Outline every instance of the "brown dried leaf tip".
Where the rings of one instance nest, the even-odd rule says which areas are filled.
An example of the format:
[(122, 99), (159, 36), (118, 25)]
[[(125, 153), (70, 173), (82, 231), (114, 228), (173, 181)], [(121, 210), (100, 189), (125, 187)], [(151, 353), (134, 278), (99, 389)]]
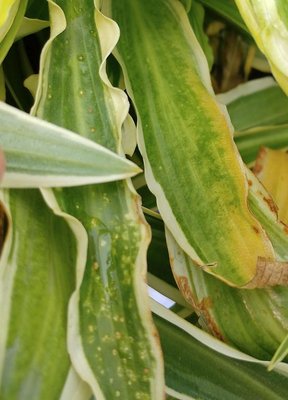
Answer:
[(279, 285), (284, 286), (288, 286), (288, 261), (283, 262), (267, 259), (262, 257), (258, 257), (255, 277), (243, 288), (250, 288), (248, 289), (258, 288), (262, 288), (266, 287)]

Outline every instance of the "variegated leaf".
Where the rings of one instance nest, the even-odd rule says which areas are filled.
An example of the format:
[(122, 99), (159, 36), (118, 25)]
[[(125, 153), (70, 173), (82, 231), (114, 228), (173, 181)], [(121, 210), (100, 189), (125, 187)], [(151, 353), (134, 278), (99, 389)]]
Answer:
[(182, 5), (177, 0), (157, 1), (125, 0), (121, 1), (107, 0), (104, 4), (104, 11), (116, 20), (121, 30), (121, 37), (117, 49), (117, 56), (124, 69), (128, 90), (136, 108), (139, 121), (138, 126), (138, 142), (144, 159), (146, 179), (149, 187), (156, 197), (159, 210), (165, 222), (179, 244), (198, 266), (232, 286), (252, 288), (265, 285), (267, 281), (264, 273), (262, 281), (258, 272), (258, 257), (275, 261), (274, 250), (259, 222), (254, 218), (247, 206), (248, 187), (243, 166), (232, 139), (232, 130), (226, 112), (215, 100), (213, 95), (206, 61), (193, 33)]
[(70, 367), (70, 361), (66, 345), (68, 302), (75, 286), (76, 241), (65, 220), (54, 215), (44, 202), (39, 192), (35, 190), (13, 190), (1, 192), (1, 201), (6, 206), (9, 219), (8, 231), (0, 262), (0, 316), (1, 320), (0, 343), (0, 396), (2, 400), (20, 399), (43, 400), (59, 399), (66, 384)]
[[(199, 315), (203, 327), (217, 337), (258, 358), (269, 360), (287, 334), (288, 326), (288, 317), (287, 308), (288, 296), (287, 288), (278, 286), (272, 289), (255, 289), (251, 291), (232, 288), (206, 274), (194, 265), (192, 260), (181, 250), (169, 232), (167, 232), (167, 241), (173, 272), (177, 283), (187, 301), (193, 306)], [(247, 170), (249, 185), (249, 205), (265, 229), (275, 249), (278, 259), (288, 262), (287, 250), (288, 242), (288, 233), (284, 225), (277, 221), (277, 216), (275, 212), (275, 206), (270, 196), (259, 183), (252, 173)], [(268, 278), (273, 279), (274, 275), (272, 272)]]
[(263, 146), (268, 146), (273, 149), (287, 149), (288, 145), (288, 124), (281, 124), (283, 125), (267, 126), (259, 127), (243, 131), (239, 135), (235, 136), (235, 142), (237, 146), (242, 158), (249, 166), (254, 165), (256, 159), (259, 152), (259, 149)]
[[(83, 379), (89, 383), (97, 399), (161, 399), (164, 395), (162, 360), (149, 309), (145, 277), (146, 268), (145, 257), (150, 234), (141, 212), (138, 197), (133, 190), (129, 181), (117, 183), (60, 190), (54, 192), (62, 209), (80, 220), (86, 229), (89, 237), (87, 263), (77, 270), (77, 290), (70, 301), (69, 312), (68, 345), (75, 369)], [(51, 39), (43, 51), (42, 56), (39, 86), (33, 113), (40, 117), (77, 132), (108, 147), (122, 155), (120, 136), (121, 126), (128, 112), (128, 101), (123, 92), (111, 88), (105, 74), (105, 61), (114, 46), (119, 34), (118, 30), (114, 23), (101, 15), (92, 0), (58, 0), (50, 3), (52, 30)]]
[[(266, 148), (262, 148), (256, 161), (254, 168), (254, 170), (257, 176), (273, 197), (275, 203), (274, 208), (283, 224), (283, 228), (287, 233), (288, 227), (287, 228), (288, 219), (288, 194), (287, 189), (288, 161), (288, 157), (287, 153), (280, 150), (273, 150)], [(288, 353), (288, 334), (282, 342), (274, 355), (269, 366), (269, 369), (273, 369), (276, 365), (286, 357)]]
[(288, 144), (288, 116), (287, 112), (288, 100), (286, 96), (281, 89), (271, 77), (259, 78), (238, 86), (230, 91), (223, 94), (217, 95), (217, 100), (226, 105), (233, 125), (236, 129), (234, 139), (238, 149), (244, 162), (250, 165), (255, 162), (260, 146), (267, 146), (275, 149), (280, 148), (287, 148)]
[(221, 103), (226, 105), (232, 123), (236, 131), (235, 133), (236, 137), (240, 134), (239, 132), (258, 127), (270, 126), (274, 126), (288, 123), (288, 117), (287, 113), (288, 101), (287, 97), (272, 77), (266, 77), (264, 78), (256, 79), (240, 85), (226, 93), (217, 95), (217, 100)]
[(288, 34), (288, 15), (287, 4), (285, 0), (235, 0), (239, 10), (244, 20), (260, 49), (265, 55), (269, 61), (273, 73), (279, 84), (288, 95), (288, 92)]
[(243, 355), (244, 361), (234, 359), (214, 349), (211, 341), (211, 347), (202, 343), (205, 334), (200, 339), (201, 331), (197, 338), (195, 326), (176, 316), (168, 310), (152, 305), (155, 309), (154, 319), (159, 331), (165, 359), (167, 392), (173, 398), (181, 400), (203, 399), (208, 400), (245, 400), (250, 399), (273, 400), (287, 399), (287, 378), (275, 372), (270, 373), (261, 366), (247, 361), (247, 357)]
[(31, 116), (3, 103), (0, 103), (0, 146), (5, 152), (7, 171), (1, 184), (2, 187), (45, 187), (74, 186), (111, 181), (125, 178), (135, 174), (140, 169), (124, 158), (93, 142), (69, 131)]

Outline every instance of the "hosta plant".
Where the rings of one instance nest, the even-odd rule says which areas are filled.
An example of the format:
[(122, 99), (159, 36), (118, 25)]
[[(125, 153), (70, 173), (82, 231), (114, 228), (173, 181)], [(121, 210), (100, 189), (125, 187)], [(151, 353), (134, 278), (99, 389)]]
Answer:
[(0, 333), (0, 399), (98, 399), (232, 399), (286, 399), (288, 385), (288, 245), (287, 188), (288, 162), (286, 148), (288, 143), (287, 84), (287, 8), (284, 1), (134, 0), (61, 0), (11, 1), (0, 4), (0, 145), (6, 157), (6, 170), (1, 184)]

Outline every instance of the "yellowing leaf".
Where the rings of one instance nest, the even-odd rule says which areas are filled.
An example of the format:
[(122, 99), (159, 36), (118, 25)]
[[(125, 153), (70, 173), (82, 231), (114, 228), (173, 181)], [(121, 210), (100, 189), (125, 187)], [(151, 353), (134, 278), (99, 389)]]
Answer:
[(283, 222), (288, 225), (288, 153), (280, 150), (274, 150), (267, 148), (262, 148), (257, 159), (254, 169), (254, 171), (261, 182), (272, 196), (278, 208), (279, 219)]
[[(147, 184), (157, 199), (157, 204), (164, 221), (181, 247), (195, 262), (201, 268), (232, 286), (243, 287), (257, 287), (267, 284), (266, 278), (262, 280), (257, 273), (259, 256), (271, 261), (275, 259), (273, 248), (261, 225), (251, 213), (247, 205), (248, 188), (244, 167), (232, 139), (233, 132), (226, 111), (216, 101), (212, 90), (207, 62), (191, 28), (185, 10), (179, 2), (172, 0), (158, 1), (148, 0), (144, 2), (139, 0), (110, 0), (105, 3), (105, 11), (119, 24), (121, 33), (116, 55), (124, 69), (124, 74), (129, 93), (134, 102), (138, 117), (138, 144), (144, 160)], [(170, 51), (166, 51), (169, 42)]]
[(21, 0), (3, 0), (1, 1), (0, 10), (0, 42), (7, 32), (7, 31), (13, 22), (15, 16), (17, 12), (18, 5), (20, 1)]
[(285, 92), (288, 94), (288, 12), (286, 0), (235, 0), (241, 14), (253, 36), (257, 44), (260, 49), (268, 59), (273, 73), (278, 82)]

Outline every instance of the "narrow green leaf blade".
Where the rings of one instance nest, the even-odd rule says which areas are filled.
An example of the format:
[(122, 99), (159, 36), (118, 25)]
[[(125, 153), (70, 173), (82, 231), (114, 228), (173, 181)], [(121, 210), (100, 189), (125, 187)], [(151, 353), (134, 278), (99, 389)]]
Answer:
[(243, 32), (248, 33), (247, 27), (246, 26), (233, 0), (198, 0), (200, 3), (216, 12), (218, 14), (225, 18), (228, 22), (232, 23), (243, 31)]
[[(97, 399), (162, 399), (164, 395), (162, 360), (149, 308), (147, 290), (144, 277), (146, 271), (145, 258), (149, 237), (149, 232), (140, 210), (139, 200), (128, 181), (65, 189), (54, 192), (61, 208), (81, 221), (88, 234), (88, 244), (87, 263), (79, 268), (77, 275), (77, 289), (69, 304), (68, 348), (75, 368), (79, 374), (91, 387)], [(122, 124), (127, 115), (128, 101), (123, 92), (111, 88), (105, 74), (105, 61), (115, 44), (119, 33), (115, 24), (100, 14), (92, 1), (79, 0), (75, 1), (61, 0), (50, 3), (52, 23), (51, 39), (43, 51), (38, 92), (33, 112), (40, 117), (58, 124), (98, 142), (116, 152), (122, 153), (120, 135)], [(65, 103), (65, 108), (60, 106)]]
[(213, 52), (211, 47), (209, 43), (208, 37), (204, 30), (204, 22), (205, 14), (204, 7), (196, 1), (193, 1), (189, 9), (188, 16), (196, 37), (204, 52), (210, 69), (211, 69), (214, 61)]
[(236, 130), (234, 137), (235, 142), (243, 160), (247, 164), (251, 164), (256, 160), (260, 147), (264, 146), (275, 149), (284, 148), (288, 147), (288, 115), (287, 113), (288, 101), (287, 97), (271, 77), (267, 77), (250, 81), (237, 87), (226, 93), (217, 96), (218, 101), (226, 105), (233, 125)]
[(277, 364), (285, 359), (287, 359), (286, 358), (288, 354), (288, 334), (278, 348), (273, 357), (268, 367), (269, 372), (270, 371), (274, 369)]
[(259, 149), (263, 146), (268, 147), (274, 149), (287, 149), (288, 145), (288, 124), (282, 124), (284, 125), (266, 126), (260, 127), (246, 131), (242, 131), (240, 135), (235, 136), (235, 142), (242, 157), (245, 163), (250, 164), (250, 165), (254, 163), (259, 153)]
[[(281, 287), (267, 290), (261, 289), (250, 291), (231, 288), (208, 275), (193, 265), (189, 259), (176, 243), (174, 239), (168, 233), (168, 246), (170, 254), (170, 259), (175, 278), (187, 302), (192, 305), (200, 317), (200, 323), (207, 331), (247, 353), (266, 360), (270, 359), (286, 335), (288, 323), (287, 304), (287, 288)], [(250, 182), (249, 205), (254, 212), (260, 209), (261, 213), (256, 214), (263, 224), (273, 243), (279, 259), (287, 259), (288, 235), (284, 225), (277, 223), (276, 213), (269, 208), (273, 203), (268, 193), (263, 191), (262, 187), (251, 173), (247, 176)], [(157, 255), (156, 250), (165, 246), (164, 229), (164, 224), (157, 218), (150, 216), (149, 221), (152, 227), (152, 237), (151, 254), (149, 262), (149, 271), (171, 285), (175, 284), (170, 276), (169, 257), (161, 249), (161, 254)], [(260, 208), (259, 204), (265, 199), (266, 208)]]
[(171, 235), (167, 235), (168, 247), (172, 266), (175, 279), (186, 301), (190, 303), (199, 316), (201, 326), (216, 337), (248, 354), (263, 360), (269, 361), (287, 333), (287, 323), (288, 319), (287, 306), (287, 289), (279, 286), (273, 289), (256, 289), (250, 291), (232, 288), (201, 271), (181, 250), (176, 244)]
[[(184, 297), (193, 307), (200, 317), (201, 325), (213, 335), (255, 357), (266, 360), (270, 359), (286, 335), (288, 323), (287, 303), (288, 299), (287, 292), (287, 287), (278, 286), (272, 289), (255, 289), (250, 291), (232, 288), (201, 271), (177, 245), (171, 234), (167, 233), (167, 241), (171, 263), (175, 279)], [(285, 226), (277, 221), (277, 217), (273, 208), (273, 201), (269, 195), (261, 186), (253, 174), (249, 173), (247, 177), (250, 185), (249, 198), (249, 205), (259, 221), (265, 229), (274, 247), (278, 259), (287, 261), (288, 234)]]
[(274, 400), (286, 399), (287, 395), (288, 383), (287, 378), (275, 372), (270, 374), (261, 366), (242, 361), (234, 360), (215, 351), (199, 342), (179, 327), (169, 322), (159, 315), (154, 315), (154, 320), (159, 331), (161, 343), (163, 348), (165, 363), (165, 374), (167, 386), (175, 392), (175, 398), (180, 399), (223, 400), (245, 400), (249, 399)]
[(72, 186), (111, 181), (125, 178), (133, 175), (139, 171), (138, 167), (124, 158), (119, 156), (105, 148), (87, 139), (82, 138), (75, 134), (54, 125), (31, 116), (5, 104), (0, 102), (0, 146), (5, 152), (7, 171), (1, 184), (2, 187), (43, 187)]
[(0, 316), (1, 320), (0, 343), (0, 397), (4, 400), (20, 399), (43, 400), (58, 399), (65, 385), (70, 367), (70, 361), (66, 346), (67, 324), (67, 307), (70, 296), (75, 287), (75, 268), (76, 246), (74, 237), (66, 222), (61, 218), (54, 216), (52, 211), (47, 207), (38, 191), (34, 190), (19, 191), (1, 191), (1, 199), (8, 208), (11, 218), (8, 232), (9, 240), (1, 257), (0, 266)]
[(288, 124), (288, 118), (287, 112), (288, 104), (288, 99), (281, 89), (271, 77), (267, 77), (250, 81), (244, 84), (242, 84), (228, 92), (217, 96), (218, 101), (227, 106), (227, 109), (233, 125), (236, 131), (236, 137), (239, 131), (243, 131), (249, 129), (262, 126), (271, 126), (281, 124)]
[[(260, 224), (251, 214), (247, 206), (247, 184), (242, 163), (233, 143), (231, 127), (223, 109), (215, 100), (212, 91), (206, 60), (191, 28), (184, 9), (180, 3), (172, 0), (155, 2), (151, 0), (143, 2), (139, 0), (124, 0), (120, 2), (109, 0), (104, 10), (118, 22), (122, 34), (117, 47), (118, 57), (124, 69), (128, 90), (134, 102), (139, 119), (138, 134), (138, 144), (144, 159), (147, 183), (157, 199), (158, 208), (165, 222), (182, 248), (187, 252), (197, 265), (231, 285), (251, 287), (265, 285), (257, 275), (258, 268), (257, 263), (259, 255), (274, 260), (274, 251)], [(172, 50), (167, 52), (167, 42)]]

